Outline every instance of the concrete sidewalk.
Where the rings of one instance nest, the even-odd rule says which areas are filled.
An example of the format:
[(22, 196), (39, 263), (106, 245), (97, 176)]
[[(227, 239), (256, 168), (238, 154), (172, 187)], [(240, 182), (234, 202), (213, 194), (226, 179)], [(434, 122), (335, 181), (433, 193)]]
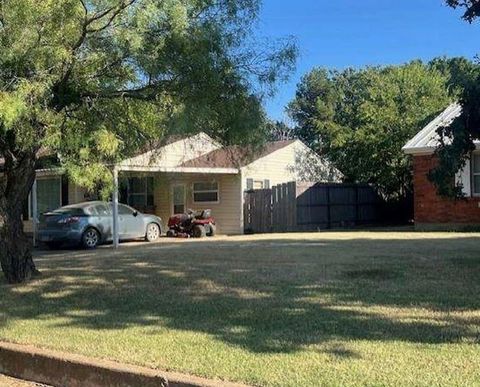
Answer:
[(13, 378), (0, 374), (0, 387), (48, 387), (47, 385), (35, 383)]

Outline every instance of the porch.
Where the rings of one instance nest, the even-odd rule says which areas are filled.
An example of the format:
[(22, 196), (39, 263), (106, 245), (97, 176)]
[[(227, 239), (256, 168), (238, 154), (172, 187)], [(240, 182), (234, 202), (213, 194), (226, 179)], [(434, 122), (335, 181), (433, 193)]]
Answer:
[(241, 176), (236, 169), (229, 172), (221, 171), (198, 172), (192, 171), (178, 172), (174, 171), (166, 172), (122, 170), (118, 172), (118, 200), (142, 212), (155, 214), (161, 218), (163, 223), (163, 230), (166, 230), (169, 217), (177, 213), (182, 213), (189, 209), (210, 209), (217, 222), (217, 231), (221, 234), (238, 234), (243, 233), (243, 201)]
[[(241, 175), (237, 169), (217, 168), (165, 168), (143, 167), (117, 167), (114, 177), (116, 177), (117, 195), (113, 194), (113, 199), (118, 198), (118, 202), (127, 204), (141, 212), (154, 214), (160, 217), (163, 223), (163, 230), (166, 230), (169, 217), (176, 213), (182, 213), (189, 209), (210, 209), (218, 224), (217, 231), (221, 234), (239, 234), (243, 232), (243, 203)], [(67, 180), (60, 170), (43, 170), (37, 172), (37, 177), (24, 212), (24, 227), (26, 232), (34, 232), (33, 221), (38, 215), (65, 205), (99, 199), (98, 192), (89, 192)]]

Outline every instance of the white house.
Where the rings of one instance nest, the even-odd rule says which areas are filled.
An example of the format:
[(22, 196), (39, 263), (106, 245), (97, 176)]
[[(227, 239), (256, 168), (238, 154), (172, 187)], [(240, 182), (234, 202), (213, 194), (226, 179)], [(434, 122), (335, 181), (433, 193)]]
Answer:
[[(218, 232), (224, 234), (243, 234), (243, 211), (244, 193), (246, 189), (264, 188), (291, 181), (339, 181), (341, 174), (299, 140), (280, 141), (268, 143), (258, 151), (248, 151), (237, 146), (225, 147), (203, 132), (186, 138), (176, 138), (129, 159), (124, 160), (115, 167), (118, 173), (118, 193), (119, 201), (128, 204), (142, 212), (154, 213), (161, 217), (165, 227), (169, 217), (175, 213), (182, 213), (188, 208), (199, 209), (210, 208), (218, 224)], [(92, 194), (68, 181), (59, 169), (37, 170), (36, 189), (38, 214), (64, 205), (76, 203), (96, 198)], [(32, 228), (32, 205), (25, 212), (26, 228)]]

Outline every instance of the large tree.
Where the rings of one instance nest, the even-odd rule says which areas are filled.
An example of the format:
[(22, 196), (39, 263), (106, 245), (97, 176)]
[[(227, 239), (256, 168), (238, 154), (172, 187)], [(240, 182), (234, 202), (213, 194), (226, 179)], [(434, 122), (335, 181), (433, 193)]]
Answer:
[[(462, 90), (458, 100), (462, 106), (463, 110), (462, 115), (455, 119), (452, 124), (447, 127), (439, 128), (438, 132), (441, 137), (440, 145), (436, 152), (439, 161), (437, 167), (430, 171), (429, 178), (436, 186), (439, 194), (446, 197), (455, 198), (459, 198), (463, 196), (463, 190), (459, 183), (455, 183), (455, 176), (457, 172), (463, 168), (468, 160), (469, 154), (475, 147), (474, 141), (480, 139), (480, 66), (477, 65), (462, 78)], [(447, 5), (464, 10), (462, 18), (470, 23), (475, 22), (480, 15), (480, 0), (446, 0)]]
[(410, 194), (412, 185), (409, 161), (400, 148), (429, 120), (448, 105), (451, 98), (446, 85), (448, 77), (432, 66), (416, 61), (401, 66), (369, 67), (358, 70), (331, 71), (324, 69), (315, 69), (304, 77), (298, 87), (295, 100), (290, 103), (288, 110), (291, 117), (297, 124), (296, 134), (319, 152), (329, 158), (344, 175), (348, 181), (373, 183), (387, 199), (404, 199)]
[(252, 39), (251, 26), (258, 14), (259, 0), (0, 0), (0, 155), (4, 163), (0, 186), (0, 218), (3, 223), (0, 244), (1, 265), (8, 282), (15, 283), (25, 281), (36, 272), (29, 245), (24, 233), (21, 218), (22, 210), (35, 178), (35, 168), (40, 154), (54, 154), (70, 178), (88, 187), (110, 180), (109, 165), (149, 142), (159, 140), (169, 132), (204, 130), (218, 138), (233, 142), (246, 141), (258, 143), (263, 132), (258, 130), (263, 118), (260, 100), (293, 66), (297, 48), (289, 42), (260, 45)]

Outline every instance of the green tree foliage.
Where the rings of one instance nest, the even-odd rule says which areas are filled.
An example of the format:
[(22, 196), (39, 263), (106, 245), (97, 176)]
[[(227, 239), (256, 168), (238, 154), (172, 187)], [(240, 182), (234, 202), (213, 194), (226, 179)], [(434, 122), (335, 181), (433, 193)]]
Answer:
[(446, 0), (447, 5), (453, 8), (462, 8), (464, 11), (462, 18), (470, 23), (472, 23), (476, 18), (480, 16), (480, 0)]
[(20, 221), (22, 208), (34, 179), (34, 169), (39, 150), (44, 149), (59, 155), (60, 162), (72, 179), (88, 187), (110, 180), (109, 164), (151, 142), (157, 142), (168, 133), (183, 133), (204, 130), (223, 141), (258, 143), (265, 137), (264, 131), (258, 130), (265, 118), (259, 102), (292, 68), (296, 54), (296, 46), (289, 41), (269, 44), (260, 44), (252, 40), (251, 29), (259, 10), (259, 0), (0, 0), (0, 157), (4, 159), (4, 175), (0, 187), (0, 216), (4, 222), (0, 249), (2, 267), (9, 281), (22, 282), (35, 270)]
[(296, 98), (289, 104), (288, 111), (292, 119), (297, 123), (296, 134), (320, 153), (328, 157), (349, 181), (373, 183), (387, 199), (400, 199), (406, 197), (411, 191), (411, 173), (409, 161), (400, 148), (426, 123), (449, 104), (451, 98), (448, 93), (446, 85), (448, 77), (432, 66), (416, 61), (401, 66), (369, 67), (358, 70), (331, 71), (324, 69), (315, 69), (304, 77), (298, 87)]
[[(465, 66), (452, 70), (461, 74), (461, 92), (457, 100), (462, 104), (463, 113), (448, 127), (440, 128), (441, 144), (436, 153), (439, 160), (438, 166), (429, 172), (429, 178), (435, 185), (439, 194), (446, 197), (459, 198), (463, 196), (461, 185), (455, 183), (455, 174), (464, 167), (469, 158), (469, 154), (475, 147), (474, 140), (480, 139), (480, 66), (477, 65), (465, 72)], [(480, 0), (447, 0), (446, 3), (453, 8), (460, 8), (464, 9), (463, 19), (472, 24), (480, 15)]]
[(266, 128), (267, 132), (268, 140), (273, 141), (280, 141), (291, 140), (295, 138), (295, 134), (294, 130), (290, 125), (285, 122), (276, 120), (268, 120), (266, 124)]

